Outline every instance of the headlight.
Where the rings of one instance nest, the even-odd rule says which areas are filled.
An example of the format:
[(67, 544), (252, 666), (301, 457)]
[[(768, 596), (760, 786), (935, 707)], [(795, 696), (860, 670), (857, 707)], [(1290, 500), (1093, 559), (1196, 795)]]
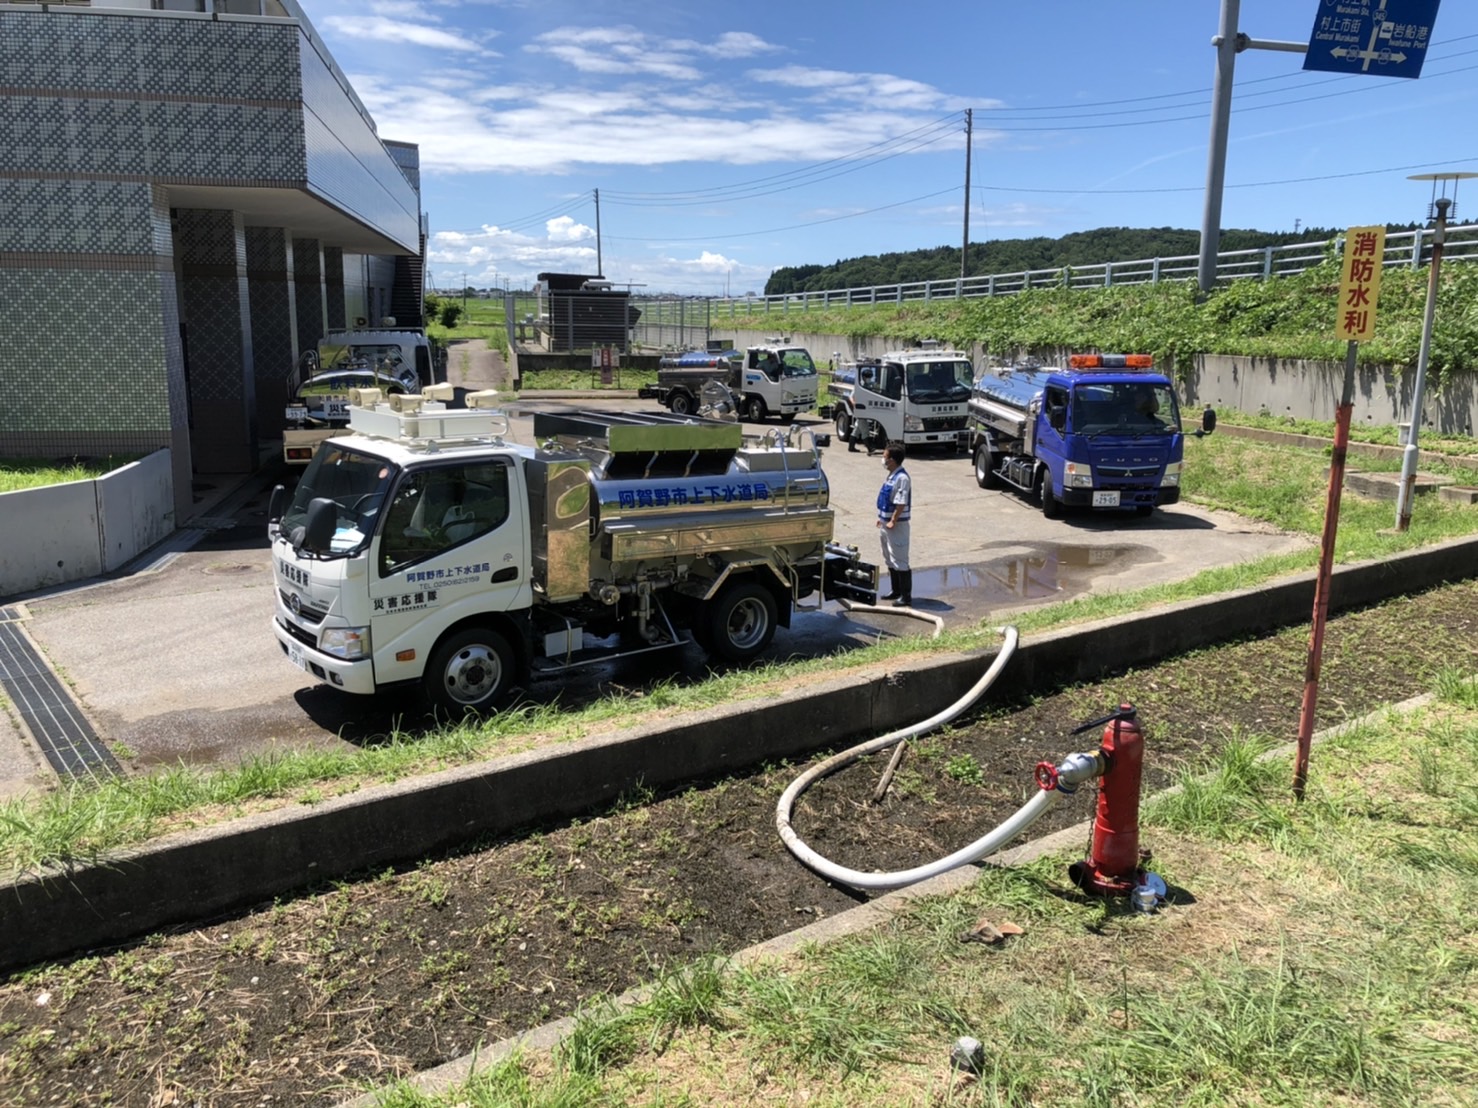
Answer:
[(1182, 465), (1181, 461), (1167, 464), (1162, 481), (1162, 486), (1178, 486), (1180, 481)]
[(904, 419), (904, 430), (911, 432), (922, 432), (924, 428), (923, 420), (919, 416), (907, 415)]
[(1064, 472), (1064, 487), (1093, 488), (1093, 473), (1090, 465), (1079, 463), (1070, 462), (1065, 465)]
[(320, 649), (327, 654), (348, 660), (357, 660), (370, 656), (370, 632), (368, 627), (325, 628), (320, 637)]

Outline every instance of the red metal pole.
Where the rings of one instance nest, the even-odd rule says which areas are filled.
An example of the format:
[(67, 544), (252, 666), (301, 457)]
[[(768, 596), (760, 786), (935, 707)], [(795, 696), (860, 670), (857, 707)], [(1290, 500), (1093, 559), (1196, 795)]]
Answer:
[(1303, 800), (1306, 786), (1322, 656), (1322, 650), (1344, 472), (1346, 460), (1353, 403), (1354, 375), (1358, 343), (1350, 340), (1347, 349), (1343, 395), (1337, 410), (1326, 508), (1312, 617), (1312, 626), (1299, 723), (1293, 789), (1296, 798)]

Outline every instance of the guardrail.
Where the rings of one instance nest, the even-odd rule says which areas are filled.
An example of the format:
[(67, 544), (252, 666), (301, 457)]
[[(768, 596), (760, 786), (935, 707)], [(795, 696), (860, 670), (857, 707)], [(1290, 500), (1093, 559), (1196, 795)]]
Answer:
[[(687, 333), (705, 333), (711, 321), (721, 317), (825, 307), (897, 303), (1008, 295), (1034, 288), (1064, 287), (1080, 289), (1154, 283), (1196, 278), (1198, 263), (1196, 254), (957, 278), (753, 297), (722, 297), (642, 301), (643, 325), (651, 313), (653, 324), (678, 336), (674, 341), (681, 346)], [(1219, 284), (1241, 279), (1266, 279), (1291, 275), (1314, 267), (1343, 252), (1343, 235), (1332, 238), (1263, 248), (1222, 252), (1217, 256), (1216, 277)], [(1387, 234), (1383, 265), (1419, 267), (1430, 258), (1432, 228)], [(1478, 261), (1478, 223), (1448, 226), (1443, 257), (1450, 262)]]

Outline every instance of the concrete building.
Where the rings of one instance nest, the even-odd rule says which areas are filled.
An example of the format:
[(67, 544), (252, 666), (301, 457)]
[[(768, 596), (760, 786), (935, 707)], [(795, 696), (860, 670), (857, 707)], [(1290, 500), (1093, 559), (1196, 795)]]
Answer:
[(393, 314), (401, 325), (420, 325), (425, 226), (420, 207), (417, 147), (380, 139), (373, 121), (295, 0), (76, 0), (41, 4), (0, 1), (0, 297), (6, 322), (0, 334), (0, 457), (96, 457), (170, 449), (176, 522), (192, 514), (192, 475), (252, 472), (280, 432), (288, 369), (326, 331)]

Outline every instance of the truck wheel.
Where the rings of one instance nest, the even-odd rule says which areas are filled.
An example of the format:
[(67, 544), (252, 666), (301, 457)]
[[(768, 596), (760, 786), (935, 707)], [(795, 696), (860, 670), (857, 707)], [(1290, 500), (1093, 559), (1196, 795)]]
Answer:
[(974, 456), (974, 471), (978, 486), (983, 489), (994, 489), (999, 487), (1000, 482), (994, 468), (994, 457), (987, 446), (983, 444), (976, 448)]
[(777, 624), (776, 601), (769, 591), (756, 583), (741, 581), (729, 586), (705, 606), (703, 615), (706, 650), (729, 662), (744, 662), (759, 654), (772, 640)]
[(834, 420), (835, 432), (838, 439), (842, 441), (850, 441), (853, 426), (851, 416), (843, 409), (838, 409)]
[(1063, 505), (1053, 494), (1051, 474), (1045, 470), (1038, 482), (1040, 500), (1043, 516), (1050, 520), (1060, 519), (1063, 514)]
[(510, 687), (514, 674), (514, 653), (505, 637), (491, 628), (473, 627), (446, 638), (433, 653), (423, 676), (423, 684), (427, 697), (438, 712), (445, 712), (456, 722), (469, 712), (480, 713), (492, 709)]
[(765, 401), (759, 397), (751, 397), (746, 401), (745, 412), (746, 418), (751, 422), (757, 423), (765, 421), (767, 411)]
[(681, 391), (672, 393), (668, 402), (669, 410), (676, 415), (689, 415), (693, 410), (693, 398), (686, 393)]

